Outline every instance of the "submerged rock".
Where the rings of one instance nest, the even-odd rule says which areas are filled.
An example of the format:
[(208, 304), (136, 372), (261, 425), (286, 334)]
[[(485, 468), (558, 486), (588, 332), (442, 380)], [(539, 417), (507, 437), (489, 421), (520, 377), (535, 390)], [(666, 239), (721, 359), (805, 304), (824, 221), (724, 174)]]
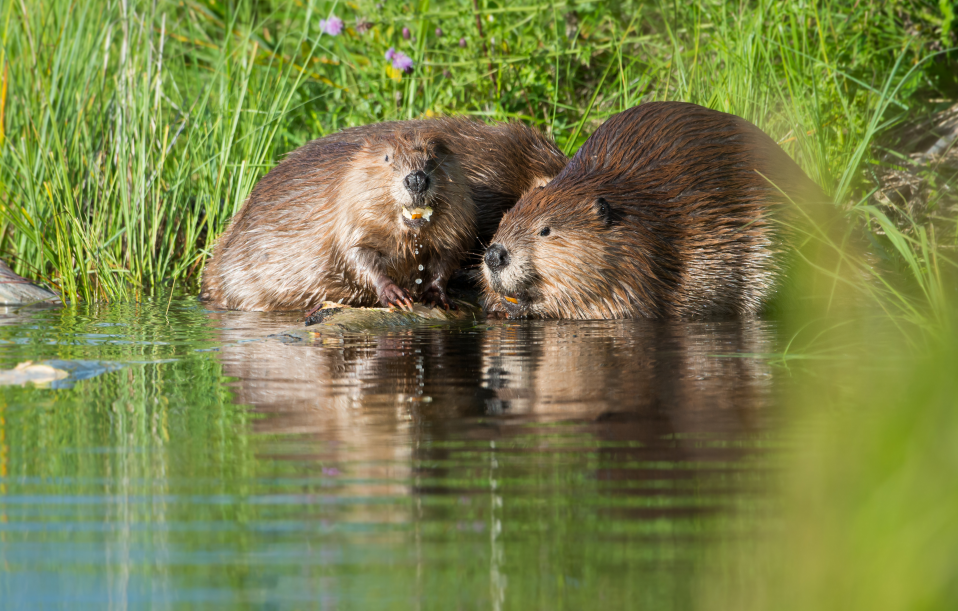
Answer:
[(55, 389), (70, 388), (77, 381), (91, 378), (120, 369), (126, 365), (121, 363), (102, 361), (67, 360), (54, 359), (37, 362), (29, 361), (22, 362), (12, 369), (0, 369), (0, 386), (24, 386), (29, 383), (39, 387)]
[(60, 304), (61, 300), (58, 295), (48, 289), (36, 285), (14, 273), (4, 262), (0, 261), (0, 305), (22, 305), (38, 303)]

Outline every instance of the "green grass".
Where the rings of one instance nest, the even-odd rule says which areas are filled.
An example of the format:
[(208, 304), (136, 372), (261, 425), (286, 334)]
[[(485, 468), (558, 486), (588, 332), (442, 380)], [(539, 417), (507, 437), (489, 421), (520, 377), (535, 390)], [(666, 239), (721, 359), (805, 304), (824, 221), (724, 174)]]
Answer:
[[(872, 142), (890, 127), (958, 90), (956, 53), (943, 51), (955, 43), (955, 27), (947, 7), (901, 0), (880, 5), (842, 0), (808, 3), (477, 2), (415, 3), (337, 3), (290, 0), (231, 4), (215, 1), (6, 2), (2, 5), (0, 191), (0, 254), (25, 276), (45, 279), (71, 299), (110, 300), (135, 298), (163, 283), (195, 284), (214, 240), (258, 180), (283, 154), (313, 138), (348, 126), (391, 119), (462, 113), (490, 120), (518, 119), (546, 130), (571, 154), (607, 116), (648, 100), (685, 100), (743, 116), (771, 134), (859, 225), (881, 226), (876, 247), (909, 277), (910, 290), (886, 281), (861, 285), (892, 313), (919, 324), (944, 321), (942, 268), (954, 267), (939, 246), (958, 244), (958, 224), (946, 235), (930, 235), (892, 222), (871, 201), (862, 170), (879, 163)], [(411, 75), (391, 70), (383, 56), (389, 46), (407, 53), (416, 63)], [(332, 14), (342, 17), (348, 28), (339, 36), (320, 35), (319, 20)]]

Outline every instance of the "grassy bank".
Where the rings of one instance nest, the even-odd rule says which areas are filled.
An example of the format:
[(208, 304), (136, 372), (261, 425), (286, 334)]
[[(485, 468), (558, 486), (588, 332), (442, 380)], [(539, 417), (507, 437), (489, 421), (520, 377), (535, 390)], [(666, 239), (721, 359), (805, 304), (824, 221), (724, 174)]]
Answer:
[[(525, 121), (546, 130), (571, 154), (607, 116), (647, 100), (686, 100), (743, 116), (768, 131), (860, 224), (868, 224), (889, 260), (910, 274), (914, 292), (885, 288), (896, 311), (920, 320), (944, 300), (942, 245), (955, 246), (958, 233), (944, 186), (950, 176), (938, 172), (921, 220), (906, 206), (879, 206), (873, 194), (889, 155), (874, 143), (906, 119), (926, 114), (956, 97), (958, 65), (954, 19), (949, 5), (899, 1), (877, 5), (841, 0), (812, 3), (499, 3), (495, 2), (333, 3), (304, 0), (240, 3), (236, 9), (216, 1), (101, 1), (87, 2), (5, 3), (2, 9), (0, 191), (0, 254), (25, 276), (44, 279), (73, 299), (133, 299), (161, 283), (195, 283), (215, 238), (260, 178), (283, 154), (310, 139), (343, 127), (390, 119), (461, 113), (488, 119)], [(384, 56), (390, 47), (410, 57), (410, 71), (397, 70)], [(934, 233), (925, 229), (926, 218), (945, 218)], [(327, 26), (334, 15), (345, 23), (341, 32)]]

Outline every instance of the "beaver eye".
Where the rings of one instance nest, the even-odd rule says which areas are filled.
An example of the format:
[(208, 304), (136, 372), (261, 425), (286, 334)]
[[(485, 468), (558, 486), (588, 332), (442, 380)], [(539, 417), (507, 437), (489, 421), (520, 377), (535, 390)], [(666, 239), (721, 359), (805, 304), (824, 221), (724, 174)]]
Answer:
[(388, 153), (385, 157), (385, 162), (388, 162), (389, 160), (389, 158)]
[(596, 201), (596, 208), (600, 217), (607, 225), (611, 225), (613, 221), (613, 214), (611, 205), (605, 199), (600, 197)]
[(548, 236), (551, 232), (550, 228), (549, 227), (545, 227), (540, 230), (539, 235), (539, 236), (544, 237)]

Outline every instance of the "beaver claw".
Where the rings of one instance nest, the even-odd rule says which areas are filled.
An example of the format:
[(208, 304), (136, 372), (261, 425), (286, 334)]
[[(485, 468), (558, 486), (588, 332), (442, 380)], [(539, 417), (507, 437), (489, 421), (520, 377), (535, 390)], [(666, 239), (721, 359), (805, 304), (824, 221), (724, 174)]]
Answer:
[(457, 310), (456, 304), (450, 301), (442, 288), (434, 284), (427, 286), (422, 296), (422, 301), (425, 305), (433, 307), (440, 307), (446, 310)]
[(403, 309), (412, 311), (412, 298), (410, 294), (407, 290), (400, 287), (389, 279), (387, 282), (383, 282), (377, 291), (379, 300), (383, 306), (388, 307), (394, 306)]

